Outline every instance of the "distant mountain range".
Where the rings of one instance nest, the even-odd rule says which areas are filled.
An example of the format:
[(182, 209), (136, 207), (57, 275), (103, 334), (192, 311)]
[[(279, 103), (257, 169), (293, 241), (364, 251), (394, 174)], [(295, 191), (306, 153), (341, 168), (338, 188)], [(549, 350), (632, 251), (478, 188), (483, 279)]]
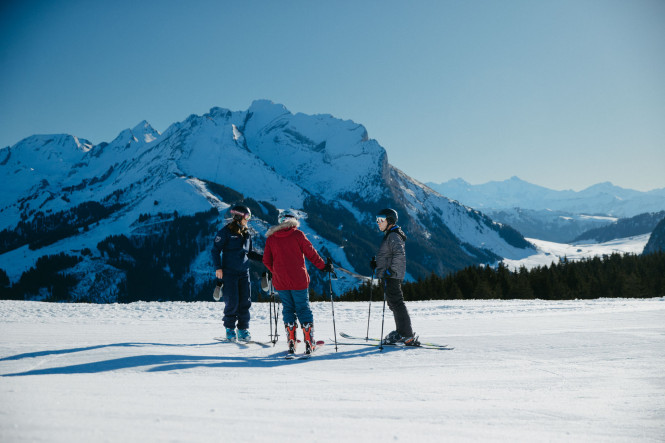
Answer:
[[(52, 300), (108, 301), (210, 299), (213, 272), (209, 252), (214, 233), (225, 224), (225, 211), (234, 203), (245, 202), (256, 216), (249, 222), (259, 248), (263, 245), (266, 231), (282, 209), (294, 209), (302, 214), (302, 227), (319, 251), (355, 274), (370, 275), (369, 261), (382, 239), (373, 216), (382, 207), (394, 207), (400, 214), (399, 222), (407, 233), (408, 275), (412, 280), (433, 273), (444, 274), (471, 265), (522, 257), (532, 252), (532, 246), (513, 228), (496, 222), (479, 211), (442, 196), (389, 164), (387, 153), (362, 125), (325, 115), (293, 114), (280, 104), (260, 100), (244, 112), (215, 108), (203, 116), (193, 115), (160, 133), (144, 122), (123, 131), (112, 142), (96, 144), (73, 135), (34, 135), (0, 151), (0, 282), (11, 283), (10, 296)], [(334, 283), (337, 294), (358, 284), (360, 280), (342, 272)], [(327, 291), (326, 275), (313, 271), (312, 289), (321, 295)], [(262, 265), (252, 268), (253, 279), (257, 281)]]
[(557, 191), (529, 183), (516, 177), (503, 181), (495, 181), (473, 186), (460, 178), (443, 183), (426, 183), (429, 187), (443, 195), (486, 213), (495, 220), (510, 225), (527, 237), (559, 242), (571, 242), (588, 230), (597, 228), (617, 222), (621, 218), (628, 218), (645, 213), (654, 213), (665, 210), (665, 188), (644, 192), (617, 187), (608, 182), (595, 185), (581, 191)]

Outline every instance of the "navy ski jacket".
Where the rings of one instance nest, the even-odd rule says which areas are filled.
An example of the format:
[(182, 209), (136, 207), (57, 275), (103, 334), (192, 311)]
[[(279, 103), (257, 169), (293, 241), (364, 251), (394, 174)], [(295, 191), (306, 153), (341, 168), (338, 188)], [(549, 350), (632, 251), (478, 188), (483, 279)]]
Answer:
[(262, 261), (263, 256), (254, 251), (251, 237), (248, 232), (242, 233), (234, 232), (229, 223), (217, 233), (211, 252), (215, 269), (229, 270), (238, 273), (246, 273), (249, 269), (249, 260)]

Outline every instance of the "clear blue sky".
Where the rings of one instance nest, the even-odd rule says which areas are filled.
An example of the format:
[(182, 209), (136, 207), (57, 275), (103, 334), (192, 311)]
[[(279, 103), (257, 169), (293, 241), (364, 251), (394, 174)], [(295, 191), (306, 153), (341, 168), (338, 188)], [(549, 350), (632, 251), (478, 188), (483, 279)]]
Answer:
[(641, 190), (665, 187), (665, 0), (569, 0), (293, 1), (226, 1), (23, 0), (2, 2), (0, 9), (0, 148), (36, 133), (69, 133), (97, 143), (111, 140), (122, 130), (147, 119), (159, 132), (192, 114), (204, 114), (213, 106), (245, 111), (254, 99), (265, 98), (284, 105), (293, 112), (324, 113), (361, 123), (388, 152), (390, 163), (419, 180), (439, 182), (461, 177), (474, 184), (517, 176), (530, 182), (556, 189), (580, 189), (602, 181)]

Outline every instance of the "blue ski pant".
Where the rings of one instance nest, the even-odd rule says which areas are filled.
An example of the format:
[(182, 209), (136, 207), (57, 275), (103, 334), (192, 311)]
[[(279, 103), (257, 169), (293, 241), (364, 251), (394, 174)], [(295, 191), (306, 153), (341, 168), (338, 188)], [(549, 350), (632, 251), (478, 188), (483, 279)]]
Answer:
[(313, 315), (310, 307), (308, 289), (302, 290), (282, 290), (278, 291), (283, 307), (283, 320), (285, 324), (294, 323), (297, 317), (301, 325), (308, 323), (313, 323)]
[(223, 276), (223, 281), (222, 296), (225, 304), (223, 321), (224, 327), (235, 329), (237, 324), (238, 329), (248, 329), (250, 320), (251, 295), (249, 271), (240, 274), (225, 270)]

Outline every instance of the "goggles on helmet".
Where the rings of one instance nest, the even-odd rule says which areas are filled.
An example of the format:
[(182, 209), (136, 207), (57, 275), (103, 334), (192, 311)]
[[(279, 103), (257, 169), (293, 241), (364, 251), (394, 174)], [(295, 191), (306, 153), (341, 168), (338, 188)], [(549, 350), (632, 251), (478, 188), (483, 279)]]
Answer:
[(236, 218), (236, 217), (240, 219), (250, 220), (251, 219), (251, 215), (250, 213), (246, 213), (234, 210), (230, 210), (231, 214)]
[(387, 221), (387, 218), (385, 216), (381, 215), (377, 216), (376, 217), (376, 223), (379, 223)]

